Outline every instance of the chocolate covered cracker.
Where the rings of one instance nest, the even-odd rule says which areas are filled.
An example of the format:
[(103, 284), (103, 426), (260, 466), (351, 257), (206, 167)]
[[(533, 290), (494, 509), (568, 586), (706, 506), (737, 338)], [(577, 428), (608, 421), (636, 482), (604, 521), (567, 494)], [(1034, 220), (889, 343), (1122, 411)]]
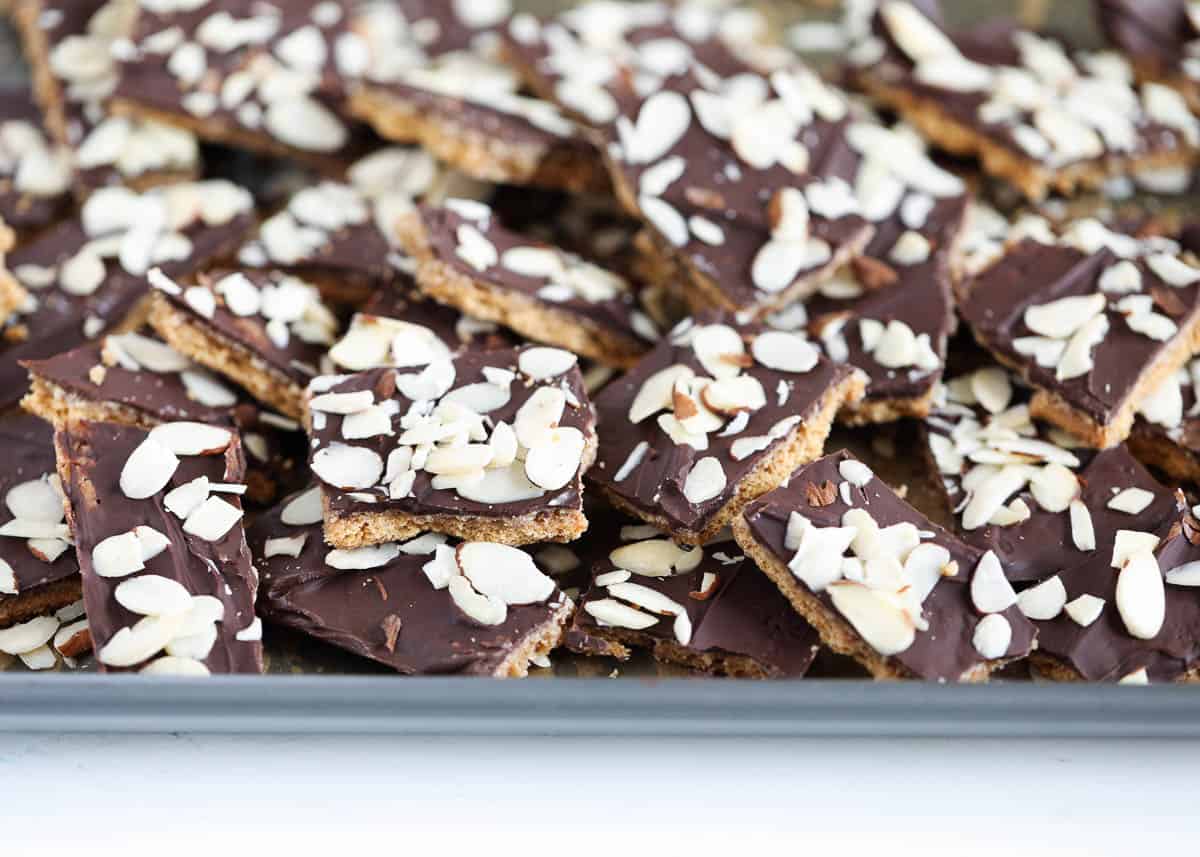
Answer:
[(944, 29), (936, 3), (917, 4), (888, 0), (879, 4), (872, 33), (851, 48), (852, 78), (874, 98), (896, 111), (937, 145), (955, 154), (979, 157), (986, 172), (1010, 182), (1030, 199), (1040, 199), (1052, 190), (1067, 194), (1082, 188), (1098, 188), (1109, 178), (1143, 170), (1182, 166), (1192, 162), (1200, 139), (1200, 128), (1181, 95), (1157, 83), (1135, 90), (1129, 65), (1116, 54), (1072, 53), (1057, 40), (1018, 28), (1017, 23), (998, 19), (958, 33)]
[(258, 399), (297, 421), (303, 416), (303, 390), (310, 380), (323, 372), (325, 356), (340, 331), (340, 323), (316, 287), (296, 277), (273, 271), (248, 271), (214, 270), (197, 276), (194, 283), (179, 283), (151, 271), (151, 281), (156, 289), (149, 321), (161, 337), (179, 352), (231, 379)]
[[(0, 515), (0, 628), (23, 623), (66, 607), (80, 597), (78, 566), (64, 519), (63, 496), (55, 468), (52, 430), (42, 421), (30, 416), (15, 416), (0, 421), (0, 436), (9, 462), (0, 475), (0, 490), (6, 500)], [(43, 621), (39, 624), (49, 631), (45, 639), (29, 643), (29, 638), (4, 643), (0, 650), (20, 654), (40, 647), (51, 638), (58, 626)]]
[(7, 265), (31, 297), (4, 329), (5, 346), (0, 354), (0, 404), (16, 402), (26, 391), (26, 374), (19, 361), (41, 359), (75, 347), (129, 320), (136, 322), (144, 315), (142, 299), (147, 295), (146, 272), (156, 265), (169, 277), (179, 277), (228, 258), (242, 244), (253, 221), (253, 201), (244, 189), (223, 180), (173, 185), (139, 194), (125, 188), (103, 188), (92, 194), (77, 217), (60, 223), (8, 256)]
[(76, 543), (88, 620), (100, 670), (195, 676), (216, 672), (260, 673), (263, 668), (261, 621), (253, 614), (258, 581), (241, 525), (244, 461), (235, 431), (193, 422), (167, 423), (148, 432), (132, 427), (78, 421), (55, 433), (58, 468), (69, 504), (67, 517)]
[(785, 486), (752, 503), (732, 524), (739, 544), (834, 651), (854, 657), (877, 678), (916, 678), (940, 681), (984, 681), (1000, 666), (1028, 655), (1035, 645), (1036, 629), (1017, 607), (1017, 597), (994, 553), (980, 551), (954, 538), (907, 504), (863, 464), (842, 451), (800, 468)]
[(1117, 444), (1129, 434), (1138, 407), (1200, 348), (1200, 270), (1174, 240), (1158, 237), (1140, 239), (1110, 230), (1096, 220), (1085, 219), (1068, 224), (1059, 235), (1045, 234), (1019, 241), (992, 265), (963, 284), (959, 312), (977, 341), (1036, 388), (1030, 407), (1032, 415), (1053, 423), (1090, 445), (1102, 448)]
[(42, 109), (47, 127), (56, 141), (73, 152), (74, 188), (81, 197), (108, 185), (128, 185), (142, 189), (196, 177), (200, 167), (200, 154), (196, 139), (191, 133), (159, 122), (109, 115), (107, 100), (117, 83), (117, 64), (113, 56), (114, 46), (131, 34), (138, 5), (134, 0), (23, 0), (17, 5), (15, 18), (34, 76), (34, 93)]
[(409, 539), (427, 529), (464, 538), (519, 545), (543, 541), (572, 541), (588, 527), (582, 511), (582, 475), (594, 460), (596, 440), (592, 410), (573, 354), (554, 348), (533, 347), (518, 350), (466, 351), (449, 359), (441, 357), (416, 370), (374, 369), (347, 376), (325, 376), (310, 383), (307, 403), (312, 445), (310, 463), (325, 493), (325, 541), (342, 549)]
[(429, 533), (402, 543), (386, 543), (352, 550), (332, 549), (323, 542), (321, 488), (313, 487), (262, 516), (249, 531), (249, 540), (263, 578), (259, 606), (268, 621), (290, 627), (408, 675), (483, 675), (497, 677), (521, 677), (558, 645), (574, 606), (523, 550), (487, 542), (448, 543), (447, 537)]
[(539, 242), (504, 227), (487, 204), (471, 200), (455, 200), (436, 207), (422, 206), (401, 221), (402, 242), (417, 261), (416, 281), (422, 292), (473, 317), (499, 323), (532, 340), (558, 346), (610, 366), (629, 367), (659, 338), (655, 325), (638, 306), (633, 286), (624, 278), (560, 248)]
[(583, 654), (603, 654), (626, 660), (632, 648), (648, 648), (659, 661), (680, 664), (705, 673), (756, 678), (803, 677), (817, 653), (818, 639), (815, 630), (796, 614), (774, 585), (749, 562), (734, 542), (720, 542), (701, 547), (682, 548), (644, 524), (629, 524), (609, 538), (591, 568), (590, 582), (567, 638), (567, 646)]
[(1181, 497), (1170, 529), (1151, 533), (1129, 528), (1116, 531), (1113, 547), (1021, 594), (1019, 606), (1037, 624), (1039, 647), (1031, 659), (1039, 675), (1057, 680), (1118, 681), (1129, 683), (1197, 681), (1200, 675), (1200, 527)]
[(498, 60), (499, 36), (512, 11), (509, 2), (448, 3), (425, 0), (368, 3), (355, 15), (353, 27), (368, 47), (366, 61), (355, 74), (362, 79), (351, 97), (351, 109), (387, 140), (419, 144), (442, 161), (471, 176), (485, 181), (603, 192), (609, 185), (597, 150), (574, 122), (564, 117), (553, 104), (521, 93), (517, 75)]
[(189, 130), (205, 141), (224, 143), (272, 155), (295, 158), (329, 174), (338, 174), (368, 146), (368, 135), (343, 116), (344, 75), (360, 67), (366, 56), (366, 43), (349, 28), (353, 4), (344, 0), (269, 2), (262, 0), (208, 0), (183, 4), (141, 3), (132, 35), (115, 46), (120, 75), (113, 92), (112, 109), (123, 115), (154, 119)]
[(804, 336), (740, 324), (727, 315), (711, 314), (681, 323), (630, 372), (608, 385), (596, 398), (600, 443), (597, 464), (588, 477), (617, 508), (651, 523), (681, 542), (700, 545), (715, 537), (749, 501), (780, 485), (796, 467), (819, 456), (837, 410), (861, 398), (865, 380), (859, 371), (829, 362)]
[(1029, 395), (1005, 370), (991, 365), (950, 380), (940, 392), (938, 403), (924, 425), (930, 455), (961, 538), (976, 549), (994, 551), (1012, 582), (1037, 582), (1110, 550), (1116, 531), (1123, 529), (1164, 532), (1175, 518), (1175, 502), (1170, 490), (1155, 480), (1122, 445), (1098, 452), (1085, 447), (1064, 432), (1029, 417)]

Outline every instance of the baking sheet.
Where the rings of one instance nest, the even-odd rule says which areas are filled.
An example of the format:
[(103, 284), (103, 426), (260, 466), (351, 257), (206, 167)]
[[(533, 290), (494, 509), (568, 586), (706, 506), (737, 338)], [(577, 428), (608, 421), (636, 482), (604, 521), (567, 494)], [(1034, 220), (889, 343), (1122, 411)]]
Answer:
[[(295, 633), (269, 626), (265, 637), (268, 677), (216, 677), (200, 680), (158, 680), (134, 676), (104, 677), (89, 671), (31, 675), (16, 658), (0, 655), (0, 730), (53, 731), (381, 732), (477, 734), (594, 734), (907, 736), (1200, 737), (1200, 696), (1195, 688), (1058, 685), (1025, 681), (1023, 666), (987, 686), (942, 686), (919, 683), (872, 683), (852, 661), (823, 652), (809, 679), (779, 683), (703, 679), (638, 654), (628, 663), (554, 653), (552, 670), (534, 670), (529, 680), (508, 682), (447, 678), (406, 678)], [(827, 449), (851, 448), (893, 485), (907, 485), (909, 500), (936, 520), (946, 522), (908, 428), (888, 427), (870, 434), (837, 429)], [(1097, 42), (1087, 0), (991, 2), (944, 2), (953, 20), (970, 21), (982, 10), (992, 14), (1014, 11), (1033, 24), (1048, 14), (1048, 24), (1087, 45)], [(27, 79), (10, 29), (0, 29), (0, 79), (9, 84)], [(809, 15), (828, 19), (827, 2), (762, 3), (781, 25)], [(564, 5), (553, 0), (529, 0), (518, 5), (542, 12)], [(882, 455), (889, 447), (901, 450), (899, 456)]]

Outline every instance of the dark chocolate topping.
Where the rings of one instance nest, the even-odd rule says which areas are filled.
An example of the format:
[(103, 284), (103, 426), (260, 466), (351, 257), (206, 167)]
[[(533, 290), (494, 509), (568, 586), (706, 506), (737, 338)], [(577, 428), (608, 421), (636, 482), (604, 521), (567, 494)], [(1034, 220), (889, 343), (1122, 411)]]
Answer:
[(1098, 21), (1109, 41), (1136, 62), (1149, 63), (1159, 74), (1176, 72), (1178, 64), (1186, 57), (1185, 45), (1200, 36), (1187, 13), (1185, 0), (1095, 0)]
[[(849, 486), (855, 508), (866, 509), (880, 527), (906, 522), (933, 536), (921, 541), (944, 547), (958, 566), (957, 575), (940, 579), (923, 603), (923, 614), (929, 625), (928, 631), (918, 631), (910, 648), (890, 658), (914, 677), (952, 682), (985, 661), (973, 644), (973, 634), (979, 615), (972, 602), (969, 584), (983, 553), (955, 538), (901, 499), (876, 476), (863, 487)], [(846, 452), (838, 452), (796, 470), (786, 487), (779, 488), (748, 506), (743, 515), (756, 541), (786, 566), (796, 553), (784, 547), (789, 518), (795, 511), (818, 527), (841, 526), (843, 514), (850, 509), (837, 492), (827, 505), (811, 506), (806, 492), (809, 485), (844, 482), (838, 464), (851, 458)], [(1033, 647), (1036, 631), (1015, 605), (1000, 612), (1012, 629), (1012, 637), (1005, 659), (1026, 656)], [(813, 593), (834, 615), (840, 615), (827, 592)]]
[[(65, 191), (51, 195), (43, 195), (19, 191), (15, 185), (15, 179), (20, 160), (0, 159), (0, 218), (5, 224), (21, 233), (29, 233), (47, 226), (64, 214), (70, 203), (69, 194)], [(41, 117), (25, 90), (0, 90), (0, 125), (16, 122), (25, 123), (42, 135)], [(50, 145), (43, 135), (42, 143), (45, 148)]]
[[(19, 484), (55, 474), (55, 462), (52, 430), (46, 423), (33, 416), (19, 415), (0, 420), (0, 441), (5, 451), (7, 465), (0, 472), (0, 500), (7, 496), (9, 491)], [(0, 535), (0, 560), (10, 568), (14, 577), (18, 596), (33, 588), (71, 577), (79, 572), (73, 549), (68, 549), (52, 562), (46, 562), (34, 556), (26, 539)], [(0, 523), (6, 523), (14, 517), (7, 505), (0, 509)], [(0, 602), (14, 595), (0, 593)]]
[[(381, 567), (360, 571), (337, 570), (324, 562), (330, 549), (323, 541), (321, 523), (292, 527), (281, 521), (284, 503), (260, 517), (249, 530), (249, 541), (263, 578), (259, 607), (268, 621), (288, 626), (409, 675), (449, 674), (488, 675), (529, 636), (550, 620), (565, 598), (557, 588), (545, 603), (509, 606), (505, 622), (496, 626), (482, 626), (466, 621), (446, 589), (436, 590), (421, 568), (433, 558), (428, 554), (401, 554)], [(299, 556), (264, 556), (267, 539), (302, 536), (306, 537)], [(389, 647), (389, 617), (399, 618), (399, 630)]]
[[(120, 629), (132, 625), (142, 618), (117, 602), (114, 591), (124, 578), (104, 578), (95, 573), (92, 556), (99, 542), (142, 525), (151, 526), (169, 539), (169, 547), (146, 562), (146, 573), (167, 577), (183, 585), (191, 595), (210, 595), (223, 602), (225, 619), (217, 623), (217, 639), (204, 662), (211, 672), (262, 672), (262, 641), (235, 639), (254, 622), (254, 601), (258, 583), (241, 523), (235, 523), (219, 541), (210, 542), (182, 531), (183, 521), (164, 506), (163, 497), (172, 489), (201, 476), (220, 483), (242, 482), (245, 466), (237, 436), (222, 454), (202, 456), (180, 456), (179, 466), (165, 489), (146, 500), (131, 501), (120, 488), (121, 473), (128, 458), (148, 435), (142, 429), (98, 423), (78, 423), (56, 435), (57, 452), (70, 483), (64, 485), (71, 508), (70, 520), (80, 558), (84, 597), (94, 646), (98, 654)], [(223, 494), (221, 499), (239, 507), (238, 495)], [(100, 662), (101, 671), (111, 669)]]

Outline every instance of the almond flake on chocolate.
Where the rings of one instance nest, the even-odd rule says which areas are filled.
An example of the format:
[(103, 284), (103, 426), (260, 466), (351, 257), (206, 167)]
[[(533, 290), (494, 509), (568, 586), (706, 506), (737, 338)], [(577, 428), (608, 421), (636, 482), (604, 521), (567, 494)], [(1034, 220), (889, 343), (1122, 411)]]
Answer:
[(1038, 469), (1030, 480), (1029, 486), (1034, 498), (1042, 508), (1051, 513), (1059, 513), (1067, 510), (1073, 500), (1079, 496), (1080, 488), (1077, 476), (1068, 468), (1058, 463), (1050, 463)]
[(1121, 260), (1107, 268), (1101, 275), (1098, 281), (1099, 288), (1104, 292), (1112, 294), (1120, 294), (1138, 292), (1142, 289), (1142, 276), (1140, 271), (1134, 263), (1128, 260)]
[(1067, 600), (1067, 592), (1059, 576), (1056, 575), (1020, 593), (1017, 602), (1019, 609), (1029, 619), (1042, 621), (1054, 619), (1064, 610)]
[(637, 424), (658, 412), (672, 407), (674, 391), (679, 380), (689, 380), (696, 375), (691, 368), (682, 364), (676, 364), (653, 374), (643, 382), (630, 406), (629, 419), (631, 423)]
[(645, 613), (611, 598), (606, 598), (587, 602), (583, 605), (583, 609), (602, 626), (619, 627), (635, 630), (643, 630), (657, 624), (659, 617)]
[(195, 658), (172, 656), (163, 656), (155, 659), (139, 670), (139, 674), (157, 676), (202, 677), (210, 675), (210, 671), (205, 664)]
[(1007, 409), (1012, 397), (1012, 386), (1008, 373), (1003, 369), (996, 367), (987, 367), (974, 372), (971, 376), (971, 388), (977, 402), (992, 414), (999, 414)]
[(819, 360), (819, 352), (815, 346), (804, 338), (796, 334), (780, 331), (767, 331), (756, 336), (751, 344), (751, 351), (756, 361), (768, 368), (791, 373), (806, 373), (815, 367)]
[(506, 605), (520, 605), (546, 602), (554, 590), (554, 581), (539, 570), (528, 553), (517, 548), (489, 542), (467, 542), (458, 546), (454, 553), (461, 573), (477, 591)]
[(1200, 587), (1200, 561), (1191, 561), (1169, 570), (1165, 575), (1165, 582), (1170, 585), (1186, 587)]
[(839, 463), (838, 470), (843, 479), (857, 487), (864, 488), (874, 477), (873, 471), (863, 463), (854, 459), (847, 459)]
[(338, 549), (329, 551), (325, 557), (325, 563), (331, 567), (341, 570), (364, 570), (384, 566), (396, 559), (400, 554), (400, 547), (394, 543), (365, 546), (353, 549)]
[(322, 521), (323, 513), (321, 491), (320, 487), (313, 487), (287, 502), (281, 511), (281, 521), (290, 526), (308, 526)]
[(185, 519), (202, 503), (207, 499), (210, 489), (210, 484), (207, 476), (201, 476), (174, 488), (164, 496), (163, 503), (166, 508), (181, 519)]
[(92, 644), (88, 622), (85, 618), (61, 626), (55, 633), (52, 644), (54, 649), (65, 658), (76, 658), (91, 650)]
[(698, 505), (720, 496), (727, 484), (724, 470), (719, 460), (710, 455), (697, 461), (686, 477), (683, 488), (684, 497), (693, 505)]
[(209, 542), (217, 542), (223, 539), (228, 532), (242, 518), (243, 512), (240, 508), (218, 497), (210, 496), (188, 516), (183, 525), (183, 531)]
[(1105, 600), (1089, 594), (1083, 594), (1065, 605), (1064, 612), (1077, 624), (1083, 627), (1088, 627), (1100, 616), (1105, 604)]
[(355, 490), (368, 488), (378, 483), (383, 473), (383, 462), (379, 455), (372, 450), (338, 443), (333, 443), (317, 450), (312, 459), (312, 469), (323, 481), (344, 490)]
[(186, 612), (191, 607), (191, 595), (183, 585), (173, 579), (153, 574), (146, 574), (124, 580), (114, 588), (114, 596), (118, 603), (132, 612), (143, 616), (177, 614)]
[(1006, 610), (1018, 601), (1018, 596), (1005, 576), (999, 561), (994, 552), (988, 550), (981, 558), (974, 572), (970, 585), (971, 599), (976, 609), (983, 613), (997, 613)]
[(577, 364), (578, 360), (577, 356), (571, 352), (562, 349), (550, 347), (534, 347), (523, 350), (518, 358), (518, 367), (523, 374), (534, 380), (544, 380), (564, 374)]
[(830, 584), (827, 590), (834, 606), (853, 627), (868, 645), (884, 656), (894, 655), (907, 650), (915, 641), (915, 627), (909, 615), (897, 605), (896, 600), (890, 594), (878, 591), (859, 583), (844, 581)]
[(1155, 495), (1150, 491), (1140, 488), (1133, 487), (1122, 490), (1111, 498), (1107, 504), (1107, 508), (1133, 515), (1139, 514), (1153, 502)]
[(1167, 285), (1180, 288), (1188, 286), (1200, 280), (1200, 268), (1196, 268), (1189, 265), (1176, 256), (1168, 253), (1151, 254), (1144, 259), (1146, 263), (1153, 273)]
[(448, 590), (453, 603), (467, 618), (482, 626), (493, 626), (503, 624), (507, 617), (507, 608), (504, 602), (497, 598), (483, 595), (475, 591), (466, 577), (460, 574), (450, 578), (448, 582)]
[(48, 478), (44, 477), (19, 483), (9, 490), (5, 497), (5, 503), (14, 517), (26, 520), (56, 524), (62, 521), (65, 516), (62, 496)]
[(997, 614), (990, 614), (983, 617), (976, 626), (972, 638), (973, 646), (982, 657), (991, 660), (1002, 658), (1007, 651), (1012, 641), (1012, 629), (1010, 624), (1004, 616)]
[(267, 539), (264, 544), (263, 557), (267, 559), (277, 556), (299, 557), (307, 541), (307, 534), (303, 533), (292, 537), (280, 537)]
[(233, 433), (227, 429), (196, 422), (182, 421), (162, 424), (151, 429), (148, 440), (154, 440), (176, 455), (191, 456), (216, 454), (225, 450), (233, 439)]
[(1057, 380), (1067, 380), (1085, 375), (1095, 367), (1091, 353), (1093, 348), (1102, 341), (1108, 332), (1109, 322), (1107, 315), (1101, 314), (1094, 317), (1081, 327), (1070, 339), (1057, 366), (1056, 375)]
[(147, 616), (133, 625), (119, 629), (97, 653), (97, 659), (105, 665), (115, 667), (131, 667), (149, 659), (165, 648), (178, 632), (184, 621), (182, 613), (157, 616)]
[(1090, 295), (1066, 297), (1044, 304), (1028, 307), (1024, 314), (1024, 324), (1034, 333), (1053, 339), (1067, 339), (1081, 329), (1090, 321), (1104, 311), (1107, 301), (1103, 294), (1095, 293)]
[(120, 485), (122, 492), (126, 497), (136, 500), (146, 499), (158, 493), (169, 483), (179, 464), (179, 460), (171, 449), (162, 443), (151, 434), (130, 454), (121, 472)]
[(586, 446), (586, 439), (581, 431), (572, 427), (557, 427), (549, 430), (540, 443), (528, 449), (525, 460), (525, 472), (531, 483), (547, 490), (557, 490), (566, 486), (575, 476), (579, 469)]
[(1129, 530), (1118, 530), (1115, 535), (1110, 563), (1112, 568), (1121, 569), (1134, 556), (1139, 553), (1153, 553), (1157, 548), (1160, 542), (1159, 537), (1152, 533)]
[(346, 393), (326, 393), (312, 397), (308, 403), (311, 410), (345, 415), (357, 413), (374, 405), (375, 397), (371, 389)]
[(650, 577), (668, 577), (673, 575), (686, 573), (695, 569), (703, 559), (704, 553), (703, 548), (684, 549), (666, 537), (643, 540), (619, 547), (610, 552), (609, 559), (617, 568), (627, 570), (638, 575)]
[(1076, 499), (1069, 504), (1069, 511), (1073, 542), (1077, 549), (1085, 552), (1095, 550), (1096, 546), (1096, 539), (1090, 512), (1085, 504), (1080, 500)]
[(54, 616), (40, 616), (0, 630), (0, 652), (12, 655), (19, 655), (36, 649), (51, 640), (60, 623)]
[(1116, 605), (1123, 622), (1130, 635), (1139, 639), (1152, 640), (1161, 630), (1165, 617), (1166, 608), (1164, 582), (1158, 563), (1153, 554), (1148, 552), (1139, 552), (1130, 557), (1118, 574), (1115, 596)]

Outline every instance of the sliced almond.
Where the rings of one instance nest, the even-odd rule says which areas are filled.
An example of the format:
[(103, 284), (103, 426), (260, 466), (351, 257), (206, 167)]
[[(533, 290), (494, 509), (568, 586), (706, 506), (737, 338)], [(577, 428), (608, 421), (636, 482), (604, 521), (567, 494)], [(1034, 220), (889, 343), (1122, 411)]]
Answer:
[(124, 580), (114, 588), (114, 597), (122, 606), (134, 613), (145, 616), (184, 613), (191, 608), (191, 595), (183, 585), (173, 579), (153, 574), (146, 574)]
[(156, 441), (176, 455), (194, 456), (216, 454), (226, 449), (232, 440), (233, 434), (227, 429), (196, 422), (179, 421), (156, 426), (150, 433), (150, 438)]
[(10, 512), (18, 519), (56, 524), (62, 521), (65, 515), (62, 496), (48, 478), (39, 478), (16, 484), (6, 493), (5, 502)]
[(1090, 509), (1080, 500), (1076, 499), (1069, 504), (1069, 511), (1072, 533), (1072, 540), (1077, 549), (1085, 552), (1095, 550), (1096, 546), (1096, 539)]
[(397, 558), (400, 554), (400, 548), (396, 543), (375, 544), (352, 549), (337, 549), (328, 552), (325, 557), (326, 565), (341, 570), (363, 570), (385, 566)]
[(1011, 401), (1012, 395), (1012, 386), (1007, 371), (997, 367), (988, 367), (975, 372), (970, 376), (972, 388), (976, 401), (991, 414), (998, 414), (1007, 409)]
[(1034, 333), (1054, 339), (1066, 339), (1070, 337), (1103, 311), (1107, 303), (1107, 298), (1101, 292), (1088, 295), (1066, 297), (1044, 304), (1027, 307), (1024, 316), (1024, 324)]
[(1057, 575), (1021, 592), (1018, 597), (1017, 604), (1023, 615), (1030, 619), (1042, 621), (1054, 619), (1063, 611), (1067, 601), (1067, 592), (1059, 576)]
[(660, 411), (672, 408), (674, 388), (679, 380), (689, 380), (696, 375), (691, 368), (682, 364), (676, 364), (652, 374), (643, 382), (631, 404), (629, 415), (630, 423), (637, 424)]
[(687, 549), (681, 547), (669, 539), (645, 539), (610, 551), (609, 559), (615, 567), (646, 577), (665, 577), (689, 572), (697, 568), (704, 556), (704, 550), (698, 547)]
[(1107, 504), (1107, 508), (1133, 515), (1141, 514), (1153, 501), (1155, 496), (1153, 492), (1136, 487), (1132, 487), (1123, 490), (1113, 496)]
[(1200, 586), (1200, 561), (1191, 561), (1176, 567), (1166, 573), (1165, 578), (1167, 584), (1186, 587), (1195, 587)]
[(830, 584), (827, 588), (835, 608), (854, 628), (866, 643), (879, 653), (886, 656), (898, 654), (910, 648), (915, 639), (915, 628), (910, 617), (887, 596), (858, 583), (844, 581)]
[(515, 416), (513, 426), (519, 442), (522, 446), (532, 449), (547, 442), (552, 429), (557, 427), (562, 417), (566, 403), (566, 397), (562, 390), (556, 387), (539, 387), (518, 410)]
[(757, 335), (751, 345), (751, 351), (756, 361), (768, 368), (783, 372), (802, 373), (808, 372), (816, 366), (820, 358), (819, 352), (813, 344), (797, 334), (780, 331), (768, 331)]
[(993, 551), (988, 550), (981, 558), (975, 569), (970, 586), (972, 602), (978, 611), (985, 614), (1002, 612), (1017, 602), (1018, 597), (1005, 575), (999, 560)]
[(1105, 600), (1089, 594), (1083, 594), (1066, 604), (1064, 610), (1069, 617), (1077, 624), (1083, 627), (1088, 627), (1099, 617), (1105, 604)]
[(323, 518), (323, 512), (321, 490), (318, 486), (314, 486), (289, 500), (283, 507), (280, 514), (280, 518), (283, 523), (290, 526), (305, 526), (321, 522)]
[(201, 677), (210, 675), (210, 669), (201, 661), (193, 658), (172, 656), (163, 656), (155, 659), (139, 670), (139, 674), (157, 676)]
[(873, 471), (865, 464), (855, 459), (847, 459), (839, 462), (838, 469), (840, 476), (854, 486), (863, 488), (871, 482), (874, 477)]
[(1152, 533), (1132, 530), (1118, 530), (1114, 535), (1113, 550), (1110, 563), (1113, 568), (1121, 568), (1135, 555), (1139, 553), (1153, 553), (1157, 548), (1160, 541), (1159, 537)]
[(109, 578), (124, 577), (144, 568), (143, 553), (142, 546), (135, 533), (131, 531), (104, 539), (96, 545), (92, 552), (93, 571), (100, 577)]
[(534, 347), (523, 350), (518, 357), (518, 367), (523, 374), (535, 380), (543, 380), (559, 376), (567, 372), (576, 365), (578, 359), (576, 355), (563, 349), (547, 347)]
[(710, 410), (720, 414), (730, 415), (745, 411), (757, 411), (766, 405), (766, 396), (761, 383), (757, 378), (749, 375), (741, 375), (736, 377), (721, 379), (706, 385), (701, 389), (701, 401)]
[(12, 655), (18, 655), (36, 649), (52, 639), (60, 624), (54, 616), (41, 616), (0, 630), (0, 652)]
[(468, 618), (481, 626), (493, 626), (503, 624), (507, 617), (507, 606), (497, 598), (483, 595), (475, 591), (468, 580), (463, 575), (455, 575), (448, 580), (448, 590), (453, 603)]
[(1094, 317), (1081, 327), (1069, 340), (1056, 369), (1056, 380), (1068, 380), (1085, 375), (1094, 368), (1092, 349), (1104, 339), (1109, 329), (1108, 315), (1101, 314)]
[(1034, 498), (1042, 508), (1051, 513), (1059, 513), (1067, 510), (1073, 500), (1079, 496), (1080, 488), (1076, 475), (1068, 468), (1056, 463), (1050, 463), (1038, 469), (1031, 478), (1029, 486)]
[(1004, 616), (997, 614), (990, 614), (983, 617), (977, 624), (974, 631), (972, 640), (974, 648), (983, 657), (989, 660), (1001, 659), (1007, 652), (1012, 642), (1012, 629), (1010, 624)]
[(219, 497), (210, 496), (188, 516), (183, 525), (183, 531), (206, 541), (213, 542), (221, 541), (242, 517), (244, 510)]
[(1115, 596), (1116, 605), (1127, 631), (1135, 638), (1147, 640), (1152, 639), (1159, 633), (1165, 620), (1166, 607), (1164, 581), (1157, 561), (1152, 553), (1142, 551), (1133, 555), (1118, 574)]
[(315, 396), (310, 399), (308, 405), (311, 410), (344, 415), (358, 413), (374, 405), (375, 401), (374, 391), (369, 390), (342, 393), (327, 393)]
[(343, 490), (355, 490), (368, 488), (378, 483), (383, 473), (383, 461), (377, 453), (370, 449), (337, 443), (333, 443), (317, 450), (312, 459), (312, 470), (323, 482)]
[(105, 665), (115, 667), (131, 667), (149, 659), (165, 648), (183, 624), (183, 616), (179, 614), (159, 616), (147, 616), (132, 626), (119, 629), (97, 653), (97, 659)]
[(683, 486), (683, 493), (688, 502), (694, 505), (698, 505), (720, 496), (725, 489), (727, 483), (724, 469), (717, 458), (709, 456), (698, 460), (689, 472)]
[(540, 571), (527, 552), (514, 547), (488, 542), (466, 542), (456, 548), (455, 557), (462, 574), (478, 592), (510, 606), (545, 602), (553, 593), (555, 585), (552, 579)]
[(579, 470), (586, 445), (586, 439), (582, 432), (573, 427), (556, 427), (548, 431), (541, 443), (529, 449), (525, 461), (525, 472), (531, 483), (547, 490), (557, 490), (569, 484)]
[(145, 438), (126, 460), (120, 475), (120, 486), (126, 497), (136, 500), (145, 499), (155, 495), (167, 485), (173, 476), (179, 464), (179, 460), (169, 447), (160, 442), (152, 434)]
[(606, 598), (585, 603), (582, 608), (601, 625), (639, 630), (643, 630), (657, 624), (659, 617), (645, 613), (611, 598)]

